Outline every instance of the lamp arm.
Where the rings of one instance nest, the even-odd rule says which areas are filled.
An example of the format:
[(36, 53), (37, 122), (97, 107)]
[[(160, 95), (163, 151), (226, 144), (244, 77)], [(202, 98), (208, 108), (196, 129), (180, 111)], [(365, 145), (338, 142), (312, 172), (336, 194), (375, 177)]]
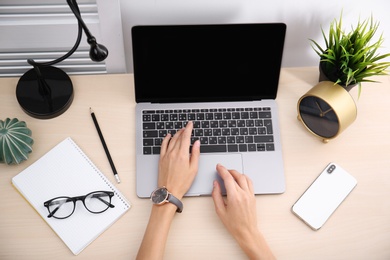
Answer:
[(90, 58), (94, 61), (100, 62), (104, 60), (108, 55), (108, 51), (106, 47), (96, 42), (96, 38), (92, 35), (84, 22), (81, 16), (79, 8), (76, 0), (67, 0), (67, 3), (77, 19), (78, 23), (78, 35), (75, 43), (72, 49), (67, 53), (63, 56), (52, 61), (48, 62), (41, 62), (43, 63), (36, 62), (32, 59), (28, 59), (27, 62), (31, 65), (35, 67), (40, 66), (51, 66), (62, 61), (66, 59), (70, 56), (76, 51), (80, 44), (82, 36), (82, 31), (83, 29), (87, 37), (87, 43), (91, 46), (90, 53)]
[(96, 41), (95, 38), (90, 32), (88, 28), (83, 20), (77, 3), (76, 0), (67, 0), (67, 2), (70, 8), (74, 14), (77, 19), (79, 23), (79, 25), (81, 25), (87, 37), (87, 40), (89, 43), (92, 38)]
[(96, 39), (90, 32), (83, 20), (78, 6), (76, 0), (67, 0), (67, 2), (72, 11), (77, 19), (79, 23), (82, 27), (87, 37), (87, 41), (90, 46), (90, 50), (89, 55), (92, 61), (100, 62), (106, 59), (108, 55), (108, 51), (106, 47), (104, 45), (100, 44), (97, 43)]
[[(49, 62), (36, 62), (32, 59), (28, 59), (27, 62), (31, 65), (35, 67), (38, 66), (51, 66), (60, 62), (66, 59), (70, 56), (76, 51), (80, 44), (82, 36), (82, 32), (83, 26), (79, 19), (77, 19), (78, 21), (78, 33), (76, 41), (74, 45), (70, 51), (61, 57)], [(75, 13), (74, 9), (70, 6), (72, 11), (74, 13)], [(79, 13), (79, 11), (78, 6), (76, 10), (78, 10)], [(68, 1), (69, 6), (70, 4), (69, 5), (69, 0)]]

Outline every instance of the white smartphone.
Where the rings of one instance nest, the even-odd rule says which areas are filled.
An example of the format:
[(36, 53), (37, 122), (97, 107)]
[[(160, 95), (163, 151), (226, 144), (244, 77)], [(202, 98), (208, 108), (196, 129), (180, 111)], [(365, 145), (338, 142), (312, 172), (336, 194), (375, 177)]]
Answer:
[(337, 208), (354, 188), (357, 184), (357, 180), (338, 165), (334, 163), (327, 164), (327, 166), (296, 202), (292, 207), (292, 212), (301, 219), (314, 230), (319, 230)]

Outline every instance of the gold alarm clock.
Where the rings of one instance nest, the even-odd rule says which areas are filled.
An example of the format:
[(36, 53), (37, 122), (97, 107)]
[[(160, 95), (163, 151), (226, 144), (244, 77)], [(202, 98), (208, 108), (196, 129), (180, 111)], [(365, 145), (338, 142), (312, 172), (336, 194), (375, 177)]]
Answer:
[(327, 142), (336, 137), (350, 125), (354, 122), (357, 116), (357, 110), (355, 102), (349, 92), (341, 86), (330, 81), (322, 81), (311, 89), (299, 99), (297, 106), (298, 114), (298, 118), (311, 133)]

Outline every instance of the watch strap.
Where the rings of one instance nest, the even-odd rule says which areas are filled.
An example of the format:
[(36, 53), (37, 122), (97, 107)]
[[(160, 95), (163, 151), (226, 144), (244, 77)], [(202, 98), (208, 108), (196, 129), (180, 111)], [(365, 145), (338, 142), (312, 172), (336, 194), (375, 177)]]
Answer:
[(183, 209), (183, 204), (180, 200), (170, 193), (168, 193), (167, 201), (175, 205), (177, 208), (176, 212), (181, 213)]

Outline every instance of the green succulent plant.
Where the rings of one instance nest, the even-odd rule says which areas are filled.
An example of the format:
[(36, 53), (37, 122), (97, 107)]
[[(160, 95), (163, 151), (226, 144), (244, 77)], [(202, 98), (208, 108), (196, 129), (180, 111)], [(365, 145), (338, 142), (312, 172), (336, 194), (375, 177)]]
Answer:
[(361, 82), (378, 82), (367, 78), (376, 75), (388, 75), (387, 69), (390, 65), (390, 63), (382, 60), (390, 56), (390, 53), (381, 55), (377, 52), (384, 42), (383, 33), (379, 36), (378, 40), (372, 42), (374, 36), (379, 26), (379, 22), (373, 20), (373, 16), (363, 21), (359, 20), (355, 28), (352, 26), (351, 31), (347, 33), (342, 29), (342, 13), (338, 21), (335, 19), (331, 22), (328, 37), (321, 26), (321, 29), (325, 45), (323, 49), (314, 39), (308, 39), (312, 42), (312, 46), (320, 58), (320, 68), (325, 75), (329, 80), (341, 85), (347, 86), (357, 84), (359, 87), (359, 96), (361, 92)]
[(29, 154), (32, 152), (33, 139), (32, 138), (32, 131), (29, 129), (24, 121), (20, 121), (16, 118), (11, 119), (7, 117), (4, 121), (0, 119), (0, 163), (11, 164), (18, 164), (28, 159)]

